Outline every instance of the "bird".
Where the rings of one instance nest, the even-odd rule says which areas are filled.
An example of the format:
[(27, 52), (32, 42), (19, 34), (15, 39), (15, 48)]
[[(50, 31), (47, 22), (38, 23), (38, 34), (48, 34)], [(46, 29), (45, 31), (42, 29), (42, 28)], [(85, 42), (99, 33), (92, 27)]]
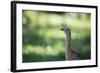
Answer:
[(62, 24), (62, 25), (60, 29), (60, 30), (64, 32), (65, 36), (65, 49), (66, 53), (65, 51), (66, 59), (69, 60), (81, 60), (81, 58), (80, 54), (74, 51), (72, 47), (71, 40), (71, 32), (70, 28), (66, 27), (66, 25)]

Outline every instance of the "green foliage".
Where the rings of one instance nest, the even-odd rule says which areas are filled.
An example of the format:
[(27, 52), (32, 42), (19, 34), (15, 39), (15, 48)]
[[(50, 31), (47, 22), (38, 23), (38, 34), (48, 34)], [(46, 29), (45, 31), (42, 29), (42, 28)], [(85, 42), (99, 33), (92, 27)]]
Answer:
[(65, 53), (64, 49), (65, 43), (65, 36), (64, 34), (60, 29), (61, 24), (65, 23), (71, 30), (72, 40), (72, 42), (73, 50), (81, 54), (81, 58), (84, 59), (90, 59), (91, 55), (90, 54), (90, 14), (86, 13), (64, 13), (62, 12), (63, 15), (59, 14), (59, 11), (58, 13), (54, 12), (49, 12), (37, 11), (33, 11), (23, 10), (22, 14), (23, 32), (23, 62), (33, 62), (50, 61), (60, 61), (65, 60)]

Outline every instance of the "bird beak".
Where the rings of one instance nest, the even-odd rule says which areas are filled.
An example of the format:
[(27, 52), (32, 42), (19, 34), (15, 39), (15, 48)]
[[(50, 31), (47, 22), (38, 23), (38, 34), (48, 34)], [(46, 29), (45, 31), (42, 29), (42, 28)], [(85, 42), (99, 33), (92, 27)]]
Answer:
[(59, 29), (63, 31), (65, 29), (61, 28)]

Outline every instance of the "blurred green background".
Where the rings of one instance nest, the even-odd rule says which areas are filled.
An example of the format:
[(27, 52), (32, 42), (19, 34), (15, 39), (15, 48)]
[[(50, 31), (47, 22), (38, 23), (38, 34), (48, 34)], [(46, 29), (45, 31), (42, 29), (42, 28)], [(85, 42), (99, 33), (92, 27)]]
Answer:
[(91, 49), (90, 44), (91, 34), (90, 30), (91, 30), (90, 26), (91, 14), (87, 13), (82, 13), (64, 12), (59, 12), (41, 11), (23, 10), (22, 13), (22, 27), (23, 35), (22, 33), (23, 41), (23, 45), (22, 54), (23, 62), (34, 62), (51, 61), (61, 61), (66, 60), (65, 57), (65, 53), (64, 49), (65, 43), (65, 33), (60, 30), (61, 26), (61, 24), (65, 24), (71, 29), (71, 33), (72, 37), (71, 36), (72, 42), (72, 44), (73, 50), (81, 55), (81, 59), (90, 59), (91, 57)]

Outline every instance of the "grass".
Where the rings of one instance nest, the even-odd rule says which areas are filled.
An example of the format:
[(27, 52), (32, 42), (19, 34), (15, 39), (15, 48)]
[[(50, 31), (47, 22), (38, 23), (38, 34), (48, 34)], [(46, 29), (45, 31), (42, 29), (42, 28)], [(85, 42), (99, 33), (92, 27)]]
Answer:
[(65, 60), (65, 55), (64, 50), (56, 49), (54, 49), (49, 46), (45, 47), (47, 48), (36, 46), (37, 47), (31, 46), (26, 46), (28, 47), (25, 47), (29, 49), (24, 49), (23, 52), (23, 62), (38, 62), (51, 61), (58, 61)]

